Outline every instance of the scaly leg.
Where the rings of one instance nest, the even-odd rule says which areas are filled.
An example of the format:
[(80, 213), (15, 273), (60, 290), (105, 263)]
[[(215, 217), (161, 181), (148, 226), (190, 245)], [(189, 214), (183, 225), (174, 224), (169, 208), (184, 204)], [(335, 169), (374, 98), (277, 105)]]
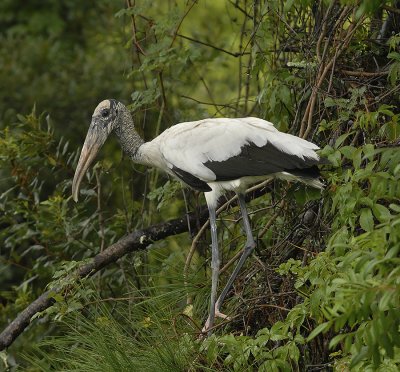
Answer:
[[(229, 319), (229, 318), (220, 312), (220, 308), (226, 296), (230, 290), (236, 278), (247, 258), (251, 254), (255, 247), (255, 242), (252, 234), (251, 227), (246, 207), (244, 195), (239, 193), (237, 194), (242, 215), (243, 223), (247, 239), (244, 250), (237, 265), (231, 275), (221, 294), (217, 300), (215, 306), (215, 308), (213, 312), (213, 316), (217, 315), (222, 318)], [(206, 325), (211, 324), (211, 318), (209, 317), (203, 330), (208, 326)], [(214, 317), (213, 320), (214, 323)]]
[(244, 227), (247, 239), (244, 250), (237, 265), (234, 270), (229, 279), (223, 290), (216, 303), (216, 310), (219, 314), (219, 310), (227, 294), (231, 288), (237, 276), (244, 264), (249, 255), (251, 254), (255, 247), (255, 242), (253, 237), (250, 223), (245, 202), (244, 194), (237, 194), (241, 210), (243, 222)]
[(220, 260), (219, 253), (217, 232), (216, 217), (216, 211), (214, 206), (209, 206), (210, 225), (211, 229), (212, 251), (212, 262), (211, 260), (212, 278), (211, 295), (209, 316), (205, 326), (204, 325), (203, 332), (208, 332), (208, 337), (213, 332), (209, 329), (212, 328), (214, 324), (217, 293), (219, 271), (220, 267)]

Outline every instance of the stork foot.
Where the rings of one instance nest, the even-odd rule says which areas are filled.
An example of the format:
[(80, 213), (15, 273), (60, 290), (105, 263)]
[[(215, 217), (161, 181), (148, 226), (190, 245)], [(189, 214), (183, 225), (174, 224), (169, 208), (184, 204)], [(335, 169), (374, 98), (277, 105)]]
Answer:
[[(220, 312), (218, 308), (216, 303), (215, 310), (215, 318), (219, 318), (230, 321), (232, 319), (228, 316)], [(202, 330), (202, 335), (203, 335), (207, 334), (210, 330), (210, 316), (208, 316), (207, 320)]]

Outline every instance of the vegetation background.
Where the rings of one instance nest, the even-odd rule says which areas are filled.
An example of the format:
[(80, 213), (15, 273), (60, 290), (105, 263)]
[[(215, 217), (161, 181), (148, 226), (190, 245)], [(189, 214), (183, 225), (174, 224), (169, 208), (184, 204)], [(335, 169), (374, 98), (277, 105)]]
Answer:
[[(394, 0), (298, 0), (157, 0), (97, 1), (3, 0), (0, 4), (0, 321), (1, 330), (47, 288), (56, 288), (54, 305), (34, 316), (29, 327), (7, 349), (0, 352), (0, 370), (57, 371), (189, 371), (206, 370), (259, 371), (398, 371), (400, 367), (400, 258), (400, 153), (399, 149), (400, 31), (400, 3)], [(318, 143), (333, 165), (323, 171), (327, 186), (322, 194), (299, 185), (276, 181), (262, 184), (249, 193), (249, 205), (254, 233), (258, 236), (257, 247), (222, 310), (233, 318), (229, 321), (219, 321), (213, 336), (201, 341), (197, 336), (206, 317), (210, 285), (208, 232), (200, 217), (191, 225), (190, 232), (161, 239), (141, 251), (127, 255), (88, 278), (77, 278), (75, 270), (128, 233), (193, 212), (200, 216), (205, 199), (155, 171), (136, 166), (122, 156), (118, 143), (111, 140), (84, 182), (80, 203), (72, 202), (70, 190), (74, 170), (93, 109), (104, 98), (115, 98), (129, 104), (137, 126), (148, 140), (175, 123), (209, 117), (259, 116), (275, 123), (277, 128)], [(222, 205), (219, 218), (223, 265), (220, 282), (226, 281), (234, 261), (244, 244), (238, 209), (233, 201)]]

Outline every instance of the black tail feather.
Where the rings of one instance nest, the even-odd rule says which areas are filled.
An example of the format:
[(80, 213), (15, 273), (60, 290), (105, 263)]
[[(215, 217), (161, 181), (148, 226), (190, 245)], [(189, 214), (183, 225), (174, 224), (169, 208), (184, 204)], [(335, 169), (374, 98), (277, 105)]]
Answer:
[(298, 169), (293, 169), (285, 170), (285, 172), (292, 174), (292, 175), (304, 178), (318, 178), (321, 176), (319, 168), (315, 165), (313, 166), (308, 168)]

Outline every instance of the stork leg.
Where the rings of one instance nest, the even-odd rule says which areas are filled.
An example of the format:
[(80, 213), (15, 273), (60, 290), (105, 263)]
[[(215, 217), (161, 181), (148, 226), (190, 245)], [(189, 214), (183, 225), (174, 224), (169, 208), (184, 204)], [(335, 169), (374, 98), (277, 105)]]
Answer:
[[(213, 327), (215, 315), (222, 318), (229, 319), (228, 317), (220, 312), (220, 308), (226, 296), (230, 290), (237, 276), (244, 264), (249, 255), (251, 254), (255, 247), (255, 242), (253, 236), (249, 219), (246, 206), (245, 199), (243, 194), (237, 193), (242, 215), (243, 223), (247, 239), (246, 242), (243, 253), (242, 254), (237, 265), (231, 275), (221, 294), (215, 303), (215, 308), (212, 308), (213, 304), (213, 300), (211, 303), (210, 314), (207, 320), (203, 329), (203, 333), (207, 331), (210, 334), (209, 328)], [(211, 220), (211, 212), (210, 214), (210, 222)]]
[(207, 331), (209, 336), (211, 335), (211, 329), (214, 325), (216, 304), (217, 292), (218, 280), (220, 263), (217, 232), (216, 217), (216, 211), (214, 206), (209, 206), (210, 225), (211, 229), (212, 251), (212, 260), (211, 264), (212, 274), (212, 278), (211, 295), (209, 317), (207, 323), (205, 327), (205, 331)]
[(241, 211), (243, 223), (247, 239), (244, 249), (239, 261), (231, 275), (221, 294), (216, 302), (216, 307), (215, 311), (219, 314), (221, 314), (219, 310), (226, 296), (230, 290), (237, 276), (244, 264), (249, 255), (251, 254), (255, 247), (255, 242), (253, 236), (245, 202), (245, 198), (243, 194), (237, 194)]

